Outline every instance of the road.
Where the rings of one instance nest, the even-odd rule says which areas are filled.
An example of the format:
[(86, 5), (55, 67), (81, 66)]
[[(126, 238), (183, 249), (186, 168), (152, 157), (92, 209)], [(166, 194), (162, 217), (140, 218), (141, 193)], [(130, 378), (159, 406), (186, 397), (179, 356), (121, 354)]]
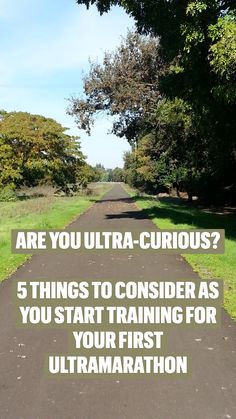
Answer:
[[(46, 375), (43, 370), (44, 356), (48, 353), (62, 353), (67, 351), (68, 336), (66, 331), (55, 329), (16, 328), (16, 306), (13, 296), (13, 281), (39, 279), (59, 280), (82, 279), (87, 278), (117, 280), (125, 278), (132, 280), (165, 280), (198, 278), (191, 268), (180, 255), (160, 254), (152, 252), (145, 254), (133, 254), (132, 257), (126, 253), (118, 257), (114, 251), (90, 253), (69, 252), (35, 255), (10, 278), (1, 284), (0, 292), (0, 419), (171, 419), (213, 419), (236, 418), (236, 326), (223, 311), (222, 327), (218, 329), (200, 328), (172, 328), (168, 337), (168, 345), (175, 353), (188, 353), (191, 359), (191, 375), (179, 378), (168, 377), (127, 379), (89, 379), (73, 378), (61, 379)], [(120, 185), (115, 185), (100, 202), (95, 203), (91, 208), (69, 227), (73, 230), (88, 229), (92, 231), (100, 230), (117, 231), (122, 228), (128, 231), (154, 229), (152, 222), (144, 217)]]

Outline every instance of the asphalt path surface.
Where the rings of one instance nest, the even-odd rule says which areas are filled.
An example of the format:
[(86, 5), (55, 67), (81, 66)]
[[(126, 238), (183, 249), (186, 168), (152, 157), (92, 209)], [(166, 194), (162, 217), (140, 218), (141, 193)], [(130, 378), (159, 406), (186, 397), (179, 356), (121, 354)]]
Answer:
[[(154, 252), (131, 254), (128, 251), (119, 256), (116, 252), (100, 252), (90, 253), (68, 252), (36, 255), (0, 286), (0, 419), (152, 419), (213, 419), (236, 418), (236, 326), (223, 311), (222, 325), (219, 329), (199, 328), (179, 328), (173, 326), (168, 334), (168, 348), (175, 353), (188, 354), (191, 361), (191, 374), (183, 377), (132, 378), (112, 379), (87, 379), (74, 377), (62, 379), (47, 375), (44, 371), (45, 354), (67, 353), (68, 335), (66, 331), (55, 329), (33, 328), (23, 329), (16, 326), (16, 305), (13, 295), (14, 283), (18, 280), (46, 279), (51, 280), (81, 280), (87, 278), (106, 280), (168, 280), (197, 279), (196, 275), (180, 255), (160, 254)], [(146, 230), (155, 229), (151, 221), (145, 218), (120, 185), (115, 185), (105, 197), (82, 215), (69, 227), (74, 230), (86, 229), (92, 231)]]

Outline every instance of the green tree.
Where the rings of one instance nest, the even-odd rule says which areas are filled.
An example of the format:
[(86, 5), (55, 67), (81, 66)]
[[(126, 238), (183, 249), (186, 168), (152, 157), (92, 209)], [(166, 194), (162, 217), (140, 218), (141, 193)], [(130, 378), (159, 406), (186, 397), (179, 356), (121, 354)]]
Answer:
[(106, 170), (102, 164), (98, 163), (99, 164), (96, 164), (94, 168), (93, 167), (95, 174), (95, 181), (97, 182), (108, 181), (108, 175)]
[[(236, 34), (235, 13), (236, 3), (232, 0), (187, 0), (183, 1), (175, 0), (87, 0), (83, 1), (78, 0), (78, 4), (84, 4), (88, 7), (92, 4), (96, 5), (101, 14), (106, 12), (114, 5), (120, 5), (134, 18), (139, 33), (158, 37), (160, 41), (159, 54), (159, 63), (161, 56), (162, 64), (162, 71), (157, 65), (159, 96), (155, 97), (157, 113), (153, 112), (154, 117), (141, 119), (139, 114), (131, 133), (137, 132), (138, 140), (146, 134), (152, 132), (155, 124), (158, 130), (161, 117), (161, 132), (159, 138), (168, 140), (167, 136), (162, 134), (164, 130), (173, 133), (169, 136), (173, 140), (170, 149), (183, 150), (182, 159), (184, 168), (189, 161), (188, 180), (189, 188), (198, 192), (203, 196), (214, 199), (227, 188), (235, 188), (236, 182), (235, 105), (235, 66)], [(191, 118), (192, 130), (187, 137), (184, 131), (177, 136), (179, 141), (175, 141), (173, 135), (176, 130), (175, 122), (169, 123), (168, 113), (172, 116), (171, 105), (176, 103), (176, 99), (183, 101), (185, 109), (191, 109)], [(164, 114), (167, 120), (163, 124), (163, 114), (158, 103), (160, 99), (165, 101), (165, 107), (168, 112)], [(185, 148), (181, 147), (181, 138), (185, 137)], [(132, 129), (132, 124), (127, 126)], [(166, 145), (166, 151), (170, 154)], [(180, 145), (179, 149), (175, 144)]]
[(78, 177), (79, 181), (79, 185), (83, 188), (87, 188), (88, 184), (92, 182), (96, 182), (97, 180), (97, 176), (96, 172), (92, 166), (86, 163), (85, 163), (80, 166), (79, 171)]
[(113, 182), (123, 182), (124, 180), (124, 173), (122, 168), (117, 167), (113, 169), (112, 174)]
[(34, 186), (40, 183), (50, 182), (63, 188), (68, 184), (75, 183), (79, 180), (80, 169), (84, 164), (84, 157), (80, 149), (78, 138), (69, 136), (65, 131), (68, 130), (52, 119), (37, 115), (33, 115), (23, 112), (2, 112), (0, 123), (0, 185), (4, 186), (10, 184), (17, 186), (24, 184), (30, 186)]
[[(84, 81), (85, 87), (86, 99), (72, 99), (71, 114), (75, 116), (80, 128), (89, 129), (93, 115), (102, 110), (112, 115), (116, 114), (120, 116), (119, 122), (114, 122), (113, 131), (118, 135), (125, 135), (129, 142), (136, 148), (136, 152), (131, 155), (135, 160), (130, 162), (132, 168), (131, 172), (127, 171), (127, 164), (129, 158), (126, 162), (126, 175), (134, 185), (151, 190), (157, 190), (166, 186), (167, 178), (175, 180), (175, 176), (170, 167), (180, 172), (181, 167), (187, 167), (189, 181), (184, 183), (188, 186), (190, 198), (192, 194), (191, 184), (194, 180), (195, 174), (201, 170), (200, 162), (205, 165), (205, 150), (200, 142), (195, 141), (196, 130), (194, 129), (191, 106), (182, 99), (168, 99), (160, 95), (159, 88), (159, 77), (163, 70), (159, 56), (159, 43), (157, 39), (144, 38), (136, 33), (129, 33), (126, 39), (114, 54), (106, 54), (103, 65), (101, 66), (91, 64), (91, 70)], [(86, 110), (86, 125), (83, 125), (85, 108)], [(148, 142), (142, 137), (154, 139)], [(167, 173), (163, 175), (164, 167)], [(133, 170), (134, 162), (137, 167)], [(129, 89), (130, 84), (133, 88)], [(96, 76), (94, 76), (94, 67)]]
[(209, 56), (211, 68), (218, 77), (218, 83), (213, 89), (213, 93), (217, 99), (230, 104), (235, 103), (236, 97), (236, 86), (235, 82), (236, 68), (236, 21), (235, 14), (231, 13), (218, 19), (217, 23), (209, 27), (209, 35), (212, 40), (212, 44), (210, 48), (210, 52)]

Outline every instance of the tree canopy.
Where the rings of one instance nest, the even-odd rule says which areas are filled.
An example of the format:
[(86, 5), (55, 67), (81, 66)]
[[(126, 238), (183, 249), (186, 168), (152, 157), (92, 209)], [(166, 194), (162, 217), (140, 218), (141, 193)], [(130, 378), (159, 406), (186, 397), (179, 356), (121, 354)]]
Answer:
[[(114, 53), (106, 54), (102, 65), (92, 64), (90, 71), (84, 82), (85, 98), (72, 98), (70, 114), (74, 115), (79, 126), (89, 131), (95, 115), (100, 111), (105, 111), (114, 117), (113, 132), (120, 136), (125, 136), (134, 147), (130, 155), (126, 155), (125, 168), (135, 183), (155, 189), (173, 182), (180, 185), (188, 191), (190, 199), (193, 193), (213, 201), (224, 195), (224, 190), (236, 190), (235, 92), (236, 64), (236, 33), (235, 2), (230, 0), (184, 0), (119, 0), (115, 1), (105, 0), (78, 0), (77, 4), (96, 5), (100, 13), (108, 12), (113, 5), (120, 5), (134, 18), (138, 33), (129, 34)], [(132, 166), (132, 174), (127, 170), (128, 164)]]
[(85, 165), (85, 158), (81, 152), (80, 145), (78, 138), (66, 134), (67, 129), (63, 127), (53, 119), (47, 118), (40, 115), (34, 115), (24, 112), (12, 112), (8, 113), (3, 111), (0, 114), (0, 185), (3, 186), (9, 185), (16, 186), (24, 185), (33, 186), (43, 183), (49, 183), (64, 188), (68, 184), (75, 184), (80, 182), (80, 176)]
[(93, 166), (94, 176), (93, 180), (97, 182), (123, 182), (124, 180), (124, 172), (122, 168), (117, 167), (113, 169), (106, 169), (103, 165), (99, 163), (100, 164), (96, 164), (94, 168)]
[(161, 67), (161, 60), (158, 53), (159, 47), (159, 42), (156, 38), (144, 37), (140, 36), (136, 33), (129, 32), (126, 39), (125, 38), (115, 52), (105, 54), (102, 65), (95, 63), (91, 63), (90, 73), (84, 79), (84, 91), (86, 99), (76, 98), (72, 98), (69, 110), (69, 114), (74, 115), (79, 128), (84, 129), (89, 133), (94, 120), (94, 116), (100, 112), (105, 112), (109, 115), (117, 117), (113, 125), (113, 133), (121, 137), (125, 136), (131, 143), (140, 133), (140, 128), (143, 115), (151, 112), (154, 108), (160, 94), (158, 85)]

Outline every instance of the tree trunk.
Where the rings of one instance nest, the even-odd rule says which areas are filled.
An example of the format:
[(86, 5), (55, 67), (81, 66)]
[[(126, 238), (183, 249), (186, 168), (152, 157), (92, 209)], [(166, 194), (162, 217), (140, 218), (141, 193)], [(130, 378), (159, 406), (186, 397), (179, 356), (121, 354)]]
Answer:
[(180, 198), (180, 187), (177, 181), (176, 186), (176, 192), (178, 197)]
[(193, 199), (193, 195), (192, 192), (188, 192), (188, 201), (186, 202), (191, 203), (192, 203)]

